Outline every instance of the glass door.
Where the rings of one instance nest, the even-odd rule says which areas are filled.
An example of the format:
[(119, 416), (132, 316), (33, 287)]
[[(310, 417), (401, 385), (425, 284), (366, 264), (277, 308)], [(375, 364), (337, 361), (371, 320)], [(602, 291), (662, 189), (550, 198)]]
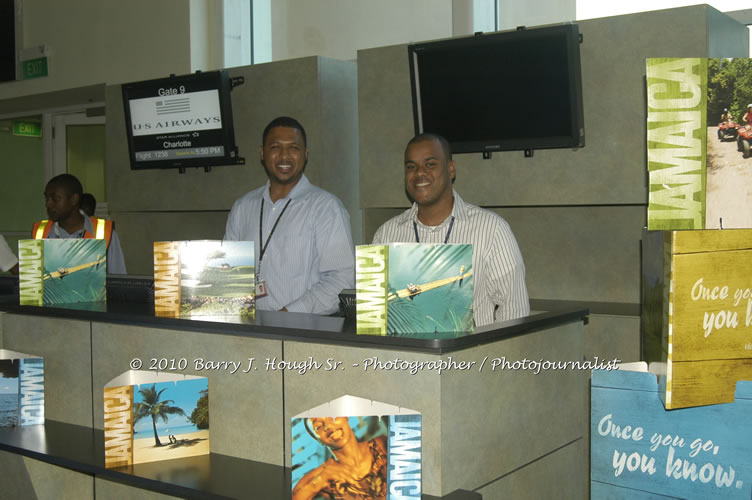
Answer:
[(105, 187), (105, 120), (103, 116), (93, 117), (88, 117), (83, 113), (68, 113), (54, 116), (53, 123), (54, 131), (52, 176), (67, 173), (76, 176), (82, 184), (84, 192), (93, 195), (96, 201), (96, 215), (102, 217), (108, 217), (106, 192)]

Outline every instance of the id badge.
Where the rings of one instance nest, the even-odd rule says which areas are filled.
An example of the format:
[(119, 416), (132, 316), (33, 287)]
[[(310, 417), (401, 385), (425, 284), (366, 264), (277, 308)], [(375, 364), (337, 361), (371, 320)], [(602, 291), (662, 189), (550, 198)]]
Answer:
[(268, 294), (268, 289), (266, 284), (264, 280), (259, 280), (256, 285), (256, 292), (255, 296), (257, 299), (260, 298), (266, 297)]

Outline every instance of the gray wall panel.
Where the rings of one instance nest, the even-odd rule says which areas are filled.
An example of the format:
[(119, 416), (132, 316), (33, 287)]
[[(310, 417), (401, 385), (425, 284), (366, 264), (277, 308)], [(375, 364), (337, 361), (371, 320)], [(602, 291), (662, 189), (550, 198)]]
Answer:
[(407, 206), (407, 200), (403, 187), (403, 156), (405, 144), (414, 134), (407, 48), (405, 44), (358, 51), (358, 99), (360, 174), (360, 194), (362, 207), (394, 207)]
[(15, 351), (44, 357), (45, 418), (82, 426), (92, 426), (91, 369), (91, 344), (90, 323), (85, 321), (69, 320), (6, 313), (2, 316), (4, 335), (4, 348)]
[(588, 490), (580, 466), (582, 458), (584, 444), (582, 439), (557, 451), (514, 472), (484, 486), (476, 491), (486, 499), (535, 499), (551, 499), (558, 498), (577, 499), (588, 498)]
[(405, 210), (404, 208), (367, 208), (363, 210), (364, 224), (363, 222), (364, 232), (363, 244), (370, 244), (376, 231), (381, 224), (393, 217), (397, 216)]
[(24, 463), (26, 457), (5, 451), (0, 451), (0, 468), (3, 472), (2, 497), (7, 498), (34, 498), (34, 486)]
[(597, 356), (601, 360), (608, 361), (618, 357), (622, 362), (635, 362), (641, 360), (640, 351), (640, 316), (618, 316), (595, 314), (590, 314), (589, 322), (585, 327), (585, 359), (592, 359)]
[[(642, 228), (646, 223), (645, 206), (565, 206), (561, 207), (522, 207), (493, 209), (510, 223), (520, 247), (526, 267), (526, 279), (530, 298), (640, 303), (640, 241)], [(370, 242), (375, 231), (383, 222), (400, 213), (403, 209), (364, 209), (366, 241)]]
[(112, 219), (116, 221), (116, 227), (126, 261), (127, 270), (129, 274), (145, 275), (153, 275), (153, 242), (198, 239), (222, 239), (229, 211), (183, 212), (166, 212), (118, 212), (112, 213)]
[(94, 476), (84, 474), (19, 455), (4, 451), (0, 451), (0, 470), (2, 470), (2, 478), (0, 492), (0, 498), (7, 499), (23, 499), (54, 500), (65, 499), (86, 500), (94, 498)]
[(359, 189), (360, 183), (359, 179), (357, 85), (357, 64), (332, 59), (320, 58), (319, 63), (320, 90), (321, 94), (321, 121), (324, 127), (321, 132), (326, 138), (319, 143), (319, 148), (310, 152), (312, 158), (318, 156), (322, 157), (315, 164), (318, 171), (318, 184), (336, 195), (349, 211), (354, 243), (362, 240), (362, 230)]
[[(150, 500), (161, 500), (177, 499), (181, 498), (160, 493), (134, 487), (98, 477), (94, 479), (97, 498), (106, 499)], [(196, 474), (196, 470), (191, 470), (190, 474)]]
[(562, 207), (508, 208), (495, 210), (508, 221), (517, 238), (525, 263), (529, 296), (536, 298), (636, 303), (640, 302), (640, 245), (641, 229), (645, 224), (645, 208), (640, 206), (582, 207)]
[[(583, 354), (583, 328), (581, 323), (574, 323), (451, 354), (454, 360), (477, 361), (474, 370), (464, 372), (454, 371), (441, 374), (441, 425), (442, 494), (446, 494), (458, 488), (477, 489), (502, 475), (513, 471), (580, 437), (587, 421), (585, 380), (587, 371), (573, 369), (551, 370), (515, 369), (515, 363), (525, 360), (579, 361)], [(575, 484), (582, 480), (585, 457), (581, 451), (566, 468), (578, 472), (574, 478)], [(490, 370), (493, 358), (507, 360), (509, 367)], [(508, 498), (533, 498), (537, 497), (513, 495)], [(552, 463), (551, 475), (558, 476), (561, 469), (554, 471)], [(480, 366), (485, 356), (489, 357), (481, 371)], [(493, 495), (483, 498), (499, 498)]]

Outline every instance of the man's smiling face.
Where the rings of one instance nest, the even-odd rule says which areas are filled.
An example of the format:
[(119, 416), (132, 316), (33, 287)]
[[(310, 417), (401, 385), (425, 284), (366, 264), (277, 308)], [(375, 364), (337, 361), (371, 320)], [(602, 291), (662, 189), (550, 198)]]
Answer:
[(454, 161), (448, 160), (440, 143), (436, 140), (427, 139), (409, 144), (405, 152), (405, 186), (412, 199), (421, 207), (428, 207), (446, 198), (452, 198), (452, 180), (455, 175), (455, 166)]
[(296, 184), (302, 176), (308, 157), (308, 153), (301, 132), (295, 128), (279, 126), (270, 130), (260, 151), (260, 157), (272, 184), (287, 185)]

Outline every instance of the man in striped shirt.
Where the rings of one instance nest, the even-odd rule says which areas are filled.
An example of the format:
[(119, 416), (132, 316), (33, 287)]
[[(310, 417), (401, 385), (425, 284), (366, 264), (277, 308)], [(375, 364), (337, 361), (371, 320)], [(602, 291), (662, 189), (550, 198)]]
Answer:
[(257, 309), (328, 314), (338, 310), (338, 295), (342, 289), (354, 287), (354, 254), (348, 214), (340, 200), (331, 194), (311, 184), (303, 173), (308, 159), (305, 129), (297, 120), (289, 117), (279, 117), (272, 121), (263, 132), (260, 159), (269, 179), (265, 185), (246, 194), (235, 202), (228, 218), (224, 240), (254, 241), (256, 266), (256, 305)]
[(375, 233), (373, 244), (381, 244), (395, 242), (444, 243), (473, 244), (474, 291), (473, 314), (475, 325), (479, 326), (529, 315), (529, 301), (526, 287), (524, 263), (516, 240), (507, 222), (495, 213), (464, 202), (452, 186), (456, 173), (456, 166), (448, 142), (439, 135), (426, 133), (417, 136), (410, 140), (405, 151), (405, 188), (414, 202), (412, 208), (384, 223)]

